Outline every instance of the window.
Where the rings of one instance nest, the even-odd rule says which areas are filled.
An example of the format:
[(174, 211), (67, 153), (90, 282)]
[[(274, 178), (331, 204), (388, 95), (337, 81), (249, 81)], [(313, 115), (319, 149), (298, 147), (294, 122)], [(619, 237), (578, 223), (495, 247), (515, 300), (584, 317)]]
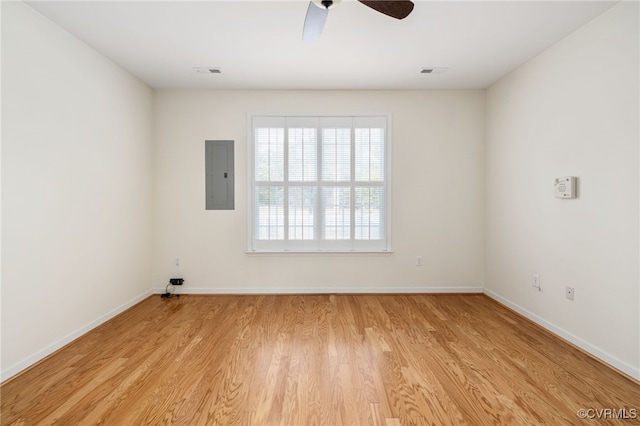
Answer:
[(389, 181), (390, 147), (387, 129), (388, 115), (368, 116), (318, 117), (288, 116), (250, 116), (251, 126), (249, 180), (252, 185), (249, 202), (249, 251), (390, 251), (389, 219), (390, 205)]

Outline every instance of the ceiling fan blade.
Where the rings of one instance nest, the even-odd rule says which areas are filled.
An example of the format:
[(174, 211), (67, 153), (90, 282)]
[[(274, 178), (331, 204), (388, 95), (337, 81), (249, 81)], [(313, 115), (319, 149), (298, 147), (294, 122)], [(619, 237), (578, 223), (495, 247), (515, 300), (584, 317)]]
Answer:
[(317, 6), (312, 2), (310, 2), (308, 8), (303, 29), (303, 41), (314, 41), (318, 40), (321, 34), (327, 18), (329, 10), (326, 8), (321, 8)]
[(403, 19), (411, 13), (414, 7), (413, 1), (407, 0), (358, 0), (359, 2), (379, 12), (391, 17), (398, 19)]

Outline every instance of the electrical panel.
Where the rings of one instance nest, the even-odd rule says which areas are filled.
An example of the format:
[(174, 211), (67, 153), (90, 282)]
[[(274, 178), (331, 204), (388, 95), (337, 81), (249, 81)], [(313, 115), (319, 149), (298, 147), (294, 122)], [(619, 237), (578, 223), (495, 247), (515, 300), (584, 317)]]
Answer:
[(234, 210), (234, 141), (230, 140), (207, 140), (205, 143), (205, 169), (206, 179), (205, 185), (206, 195), (206, 210)]

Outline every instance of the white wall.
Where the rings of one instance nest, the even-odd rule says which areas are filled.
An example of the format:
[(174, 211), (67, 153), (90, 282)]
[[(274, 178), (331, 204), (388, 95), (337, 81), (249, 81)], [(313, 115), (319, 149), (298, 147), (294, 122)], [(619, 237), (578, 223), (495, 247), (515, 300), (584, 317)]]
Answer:
[(152, 228), (152, 90), (21, 2), (2, 2), (2, 377), (7, 378), (150, 292)]
[[(482, 91), (158, 91), (155, 100), (155, 122), (157, 174), (154, 286), (162, 291), (172, 274), (185, 277), (184, 291), (203, 292), (424, 291), (458, 291), (472, 289), (480, 292), (484, 283), (484, 218), (484, 95)], [(392, 255), (245, 255), (247, 236), (247, 112), (324, 113), (341, 112), (392, 112), (392, 194)], [(205, 211), (204, 141), (208, 139), (235, 139), (236, 207), (234, 211)], [(415, 267), (415, 255), (424, 255), (425, 266)], [(175, 267), (175, 257), (180, 257), (181, 267)]]
[[(638, 2), (622, 2), (495, 84), (487, 91), (486, 222), (487, 289), (489, 293), (631, 375), (640, 378), (639, 233), (639, 61)], [(560, 200), (553, 197), (553, 178), (566, 175), (578, 176), (579, 196), (574, 200)], [(533, 272), (540, 273), (542, 291), (538, 292), (530, 283)], [(565, 299), (565, 286), (575, 287), (575, 301)]]

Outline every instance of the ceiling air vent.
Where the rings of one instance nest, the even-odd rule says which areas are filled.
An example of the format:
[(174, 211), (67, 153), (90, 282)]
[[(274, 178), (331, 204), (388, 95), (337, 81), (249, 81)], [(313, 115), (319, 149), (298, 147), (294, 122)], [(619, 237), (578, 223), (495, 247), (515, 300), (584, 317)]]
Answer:
[(449, 69), (445, 67), (424, 67), (426, 68), (422, 68), (421, 73), (424, 74), (440, 74), (445, 72)]
[(198, 73), (207, 74), (220, 74), (221, 72), (220, 68), (208, 67), (197, 67), (193, 69)]

